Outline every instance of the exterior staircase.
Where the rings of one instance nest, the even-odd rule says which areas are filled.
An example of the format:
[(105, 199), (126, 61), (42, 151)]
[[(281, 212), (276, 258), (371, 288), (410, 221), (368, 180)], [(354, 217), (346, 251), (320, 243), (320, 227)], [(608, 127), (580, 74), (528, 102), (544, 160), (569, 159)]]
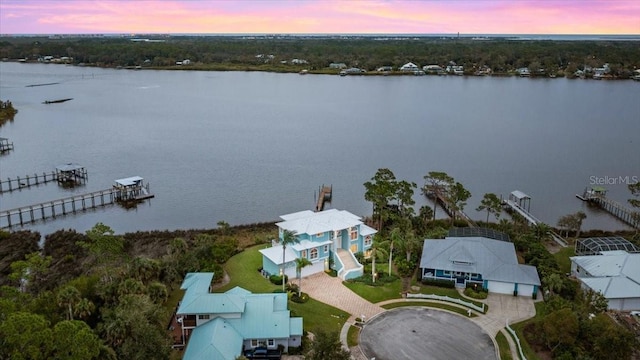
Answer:
[(338, 250), (337, 248), (337, 254), (344, 265), (344, 270), (346, 271), (360, 267), (361, 265), (351, 256), (350, 251), (343, 249), (339, 248)]

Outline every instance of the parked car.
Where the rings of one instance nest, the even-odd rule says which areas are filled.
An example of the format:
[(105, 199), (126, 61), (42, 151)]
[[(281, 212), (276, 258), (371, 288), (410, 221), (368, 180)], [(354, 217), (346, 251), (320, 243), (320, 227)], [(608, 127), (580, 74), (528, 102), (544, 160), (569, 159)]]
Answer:
[(270, 350), (265, 347), (259, 347), (252, 349), (244, 351), (244, 356), (248, 359), (272, 359), (277, 360), (281, 359), (281, 352), (278, 350)]

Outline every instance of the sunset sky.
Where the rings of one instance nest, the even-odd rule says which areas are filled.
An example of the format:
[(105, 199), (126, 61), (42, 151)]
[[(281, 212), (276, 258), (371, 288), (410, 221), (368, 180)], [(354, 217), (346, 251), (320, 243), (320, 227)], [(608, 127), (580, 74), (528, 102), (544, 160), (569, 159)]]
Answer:
[(467, 0), (278, 0), (37, 0), (0, 0), (0, 34), (151, 33), (392, 33), (418, 34), (439, 33), (496, 34), (640, 34), (640, 1), (604, 0)]

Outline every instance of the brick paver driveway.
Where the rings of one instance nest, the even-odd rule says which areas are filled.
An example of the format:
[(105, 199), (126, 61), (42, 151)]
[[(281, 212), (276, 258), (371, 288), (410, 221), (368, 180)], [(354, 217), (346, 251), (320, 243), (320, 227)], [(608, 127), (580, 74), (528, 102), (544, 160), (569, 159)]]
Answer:
[(354, 316), (359, 317), (364, 314), (367, 320), (385, 310), (379, 306), (369, 302), (353, 292), (342, 284), (342, 280), (337, 277), (332, 277), (323, 272), (321, 272), (302, 279), (302, 286), (301, 290), (314, 299), (342, 310)]

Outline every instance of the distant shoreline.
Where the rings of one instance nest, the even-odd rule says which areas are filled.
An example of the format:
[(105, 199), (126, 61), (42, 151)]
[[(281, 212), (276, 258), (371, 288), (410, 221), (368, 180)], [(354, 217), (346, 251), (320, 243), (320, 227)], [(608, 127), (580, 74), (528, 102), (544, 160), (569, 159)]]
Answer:
[(407, 71), (364, 71), (356, 74), (352, 73), (342, 74), (336, 69), (321, 69), (313, 70), (300, 68), (286, 68), (274, 66), (267, 66), (244, 64), (205, 64), (162, 66), (101, 66), (94, 64), (75, 64), (59, 62), (42, 62), (35, 60), (13, 59), (2, 59), (2, 62), (10, 62), (26, 64), (41, 64), (62, 65), (84, 67), (93, 67), (106, 69), (123, 70), (155, 70), (178, 71), (217, 71), (226, 72), (230, 71), (249, 72), (262, 72), (310, 75), (331, 75), (354, 76), (445, 76), (482, 77), (486, 76), (497, 77), (510, 77), (533, 78), (541, 79), (548, 78), (561, 78), (591, 80), (640, 80), (640, 75), (630, 78), (624, 78), (605, 75), (597, 78), (582, 76), (567, 76), (563, 73), (551, 74), (530, 74), (525, 76), (521, 75), (516, 71), (503, 72), (454, 74), (448, 73), (431, 73), (420, 70), (423, 73), (418, 73)]
[(640, 43), (640, 35), (610, 35), (444, 34), (232, 34), (225, 35), (197, 34), (180, 36), (161, 34), (108, 35), (44, 35), (39, 37), (5, 36), (0, 44), (0, 60), (8, 61), (70, 64), (103, 68), (131, 69), (226, 71), (255, 71), (283, 73), (360, 75), (439, 75), (551, 77), (640, 80), (640, 54), (637, 50)]

